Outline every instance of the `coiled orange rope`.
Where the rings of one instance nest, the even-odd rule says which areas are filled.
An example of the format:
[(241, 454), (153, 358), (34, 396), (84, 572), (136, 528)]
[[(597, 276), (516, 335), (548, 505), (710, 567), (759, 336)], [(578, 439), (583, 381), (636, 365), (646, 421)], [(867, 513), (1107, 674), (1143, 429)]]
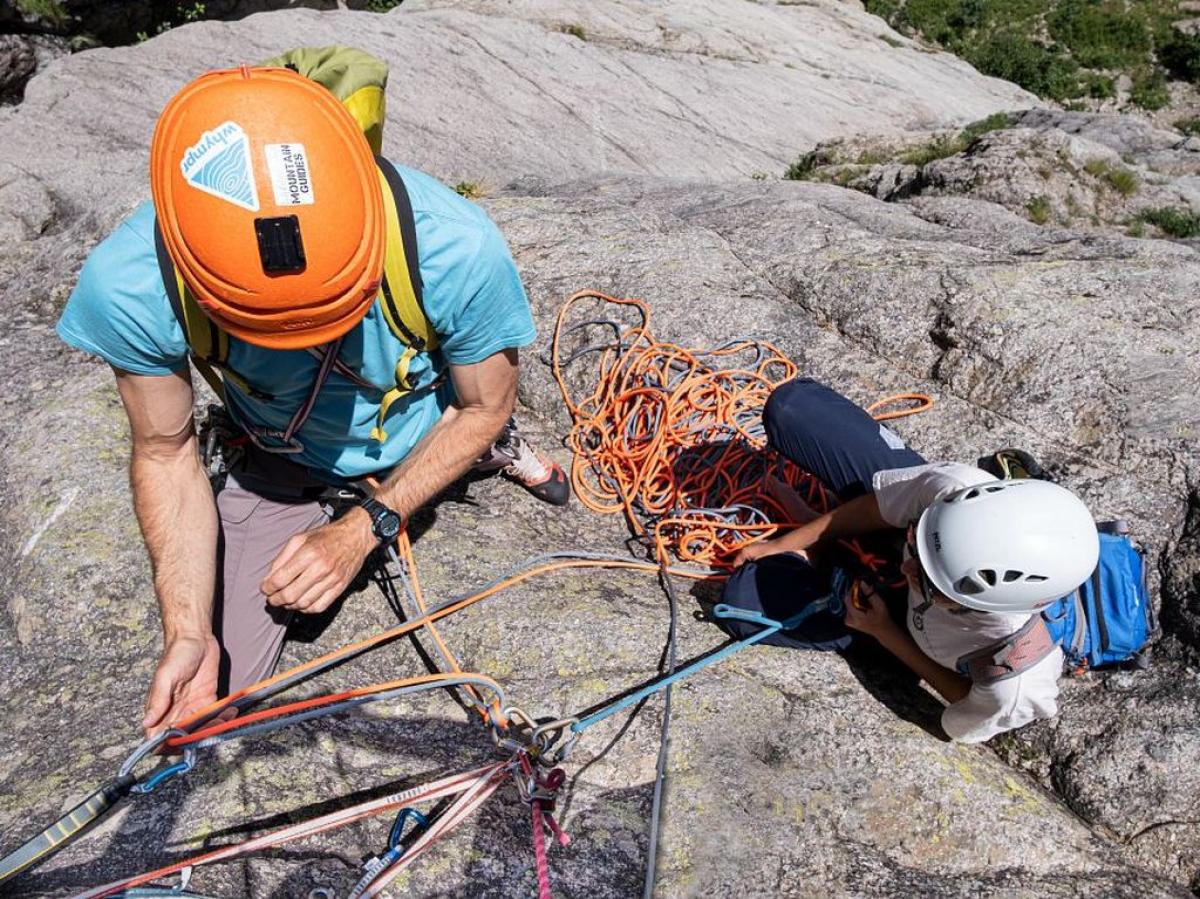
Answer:
[[(711, 350), (691, 349), (657, 340), (649, 328), (650, 310), (643, 300), (613, 298), (589, 289), (570, 296), (558, 314), (552, 345), (552, 368), (573, 422), (567, 441), (574, 452), (570, 481), (584, 506), (601, 513), (624, 512), (635, 532), (652, 538), (659, 559), (671, 557), (713, 568), (728, 568), (740, 547), (795, 525), (767, 486), (772, 475), (789, 485), (818, 513), (827, 511), (835, 501), (816, 478), (768, 448), (760, 419), (769, 393), (798, 374), (796, 364), (775, 346), (752, 339), (738, 339)], [(869, 410), (881, 421), (927, 410), (933, 401), (923, 394), (901, 394), (875, 403)], [(599, 373), (590, 392), (576, 399), (569, 384), (573, 363), (596, 356)], [(593, 312), (569, 324), (582, 303), (593, 304)], [(854, 547), (869, 568), (880, 562)], [(916, 404), (884, 412), (876, 410), (898, 403)], [(601, 343), (588, 343), (599, 332)]]

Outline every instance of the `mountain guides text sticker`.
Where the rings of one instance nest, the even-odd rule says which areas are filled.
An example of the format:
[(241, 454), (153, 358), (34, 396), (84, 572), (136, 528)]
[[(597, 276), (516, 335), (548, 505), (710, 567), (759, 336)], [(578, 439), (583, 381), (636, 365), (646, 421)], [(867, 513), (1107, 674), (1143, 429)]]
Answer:
[(267, 144), (264, 148), (276, 204), (280, 206), (310, 205), (315, 203), (307, 158), (303, 144), (297, 143), (285, 143), (283, 144)]
[(250, 159), (249, 141), (243, 129), (236, 122), (226, 121), (210, 131), (205, 131), (195, 145), (188, 148), (180, 162), (181, 173), (191, 186), (251, 211), (258, 212), (259, 205), (255, 181)]

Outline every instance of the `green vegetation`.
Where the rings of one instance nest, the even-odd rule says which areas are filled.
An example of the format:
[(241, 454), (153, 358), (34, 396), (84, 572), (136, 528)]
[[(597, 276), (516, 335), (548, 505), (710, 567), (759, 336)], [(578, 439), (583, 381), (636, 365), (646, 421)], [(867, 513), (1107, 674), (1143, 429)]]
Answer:
[(1104, 179), (1113, 190), (1124, 197), (1128, 197), (1135, 193), (1140, 188), (1140, 180), (1134, 172), (1126, 169), (1111, 169), (1105, 174)]
[(136, 42), (140, 43), (145, 41), (151, 36), (161, 34), (180, 25), (201, 20), (206, 18), (206, 5), (198, 0), (192, 2), (181, 2), (176, 5), (167, 18), (157, 24), (152, 34), (145, 31), (138, 31), (135, 36)]
[(860, 152), (856, 160), (856, 164), (868, 166), (883, 163), (888, 161), (889, 155), (881, 149), (868, 149)]
[(1178, 238), (1188, 238), (1200, 236), (1200, 215), (1180, 207), (1160, 207), (1152, 209), (1145, 210), (1137, 216), (1140, 221), (1154, 225), (1167, 235)]
[(368, 0), (365, 9), (368, 11), (378, 13), (385, 13), (398, 6), (404, 1), (402, 0)]
[(1126, 74), (1134, 81), (1130, 101), (1151, 110), (1168, 103), (1167, 76), (1200, 83), (1200, 36), (1181, 34), (1172, 24), (1190, 14), (1175, 0), (865, 0), (867, 9), (888, 21), (897, 31), (934, 43), (970, 62), (984, 73), (1012, 81), (1040, 96), (1064, 102), (1085, 98), (1106, 99), (1115, 96), (1115, 75)]
[(1096, 2), (1092, 0), (1059, 0), (1046, 15), (1049, 36), (1067, 50), (1079, 66), (1095, 69), (1119, 69), (1137, 65), (1145, 61), (1154, 46), (1146, 19), (1127, 11), (1123, 2)]
[(57, 0), (15, 0), (16, 7), (27, 16), (35, 17), (55, 29), (61, 29), (68, 25), (71, 19), (70, 15)]
[[(920, 166), (964, 151), (984, 134), (1010, 127), (1017, 121), (1010, 113), (997, 113), (970, 124), (956, 134), (940, 134), (925, 143), (902, 150), (885, 146), (862, 149), (853, 160), (840, 155), (836, 146), (820, 147), (803, 155), (788, 167), (783, 176), (786, 180), (814, 180), (834, 183), (844, 186), (857, 175), (871, 166), (895, 160), (905, 164)], [(841, 167), (835, 172), (821, 171), (832, 166)]]
[(1116, 96), (1116, 82), (1112, 77), (1090, 72), (1083, 75), (1083, 83), (1087, 97), (1094, 99), (1109, 99)]
[(1192, 117), (1178, 120), (1174, 122), (1174, 127), (1184, 133), (1191, 135), (1200, 135), (1200, 117)]
[(930, 162), (951, 156), (963, 150), (955, 136), (947, 135), (937, 135), (928, 142), (907, 151), (900, 156), (900, 162), (918, 166), (923, 166)]
[(1200, 82), (1200, 34), (1184, 34), (1175, 30), (1165, 41), (1158, 53), (1159, 59), (1169, 73), (1175, 77), (1195, 83)]
[(1162, 73), (1156, 70), (1143, 70), (1135, 74), (1130, 94), (1130, 99), (1134, 104), (1151, 111), (1161, 109), (1170, 102), (1170, 96), (1165, 78)]
[(1031, 221), (1039, 225), (1043, 225), (1047, 223), (1050, 217), (1051, 209), (1048, 199), (1044, 196), (1036, 196), (1029, 201), (1026, 205), (1026, 211)]
[(564, 24), (558, 29), (562, 32), (583, 41), (587, 41), (587, 36), (584, 28), (577, 24)]
[(783, 176), (785, 180), (811, 180), (815, 171), (821, 167), (832, 164), (838, 161), (827, 149), (818, 148), (803, 155), (788, 167)]
[(459, 195), (471, 200), (476, 200), (485, 196), (486, 190), (485, 186), (481, 182), (469, 181), (459, 181), (453, 188)]
[(1084, 171), (1090, 175), (1103, 181), (1112, 189), (1124, 197), (1132, 196), (1140, 187), (1140, 180), (1136, 173), (1124, 168), (1111, 166), (1105, 159), (1091, 159), (1084, 166)]
[(1010, 114), (1001, 112), (970, 124), (956, 135), (938, 135), (924, 145), (913, 148), (901, 155), (900, 161), (907, 164), (922, 166), (935, 160), (948, 157), (964, 151), (981, 136), (990, 132), (1010, 127), (1014, 124), (1014, 118)]

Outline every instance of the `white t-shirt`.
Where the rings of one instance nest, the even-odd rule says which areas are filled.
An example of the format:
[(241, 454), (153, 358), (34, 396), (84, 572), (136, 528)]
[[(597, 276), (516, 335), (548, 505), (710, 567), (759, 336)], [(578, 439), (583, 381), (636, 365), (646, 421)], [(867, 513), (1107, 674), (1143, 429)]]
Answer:
[[(952, 739), (963, 742), (980, 742), (1035, 720), (1054, 716), (1057, 712), (1058, 679), (1062, 668), (1062, 652), (1057, 648), (1024, 673), (989, 685), (973, 685), (965, 698), (947, 707), (942, 716), (942, 727)], [(907, 625), (917, 646), (937, 663), (952, 670), (961, 656), (1018, 631), (1029, 619), (1029, 613), (1006, 614), (971, 611), (960, 612), (956, 607), (934, 604), (922, 611), (925, 600), (918, 590), (909, 589)], [(872, 485), (883, 519), (897, 528), (905, 528), (940, 497), (967, 487), (995, 480), (990, 474), (972, 466), (949, 462), (876, 472)]]

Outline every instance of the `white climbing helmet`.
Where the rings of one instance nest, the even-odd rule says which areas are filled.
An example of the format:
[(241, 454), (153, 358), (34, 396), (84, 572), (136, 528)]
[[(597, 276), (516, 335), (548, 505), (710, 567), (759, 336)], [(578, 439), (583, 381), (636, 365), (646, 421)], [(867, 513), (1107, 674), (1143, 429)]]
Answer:
[(935, 502), (920, 517), (916, 531), (916, 551), (926, 575), (939, 592), (968, 608), (990, 612), (1032, 612), (1075, 590), (1092, 574), (1099, 560), (1099, 541), (1094, 520), (1084, 503), (1068, 489), (1040, 480), (993, 481), (965, 488)]

